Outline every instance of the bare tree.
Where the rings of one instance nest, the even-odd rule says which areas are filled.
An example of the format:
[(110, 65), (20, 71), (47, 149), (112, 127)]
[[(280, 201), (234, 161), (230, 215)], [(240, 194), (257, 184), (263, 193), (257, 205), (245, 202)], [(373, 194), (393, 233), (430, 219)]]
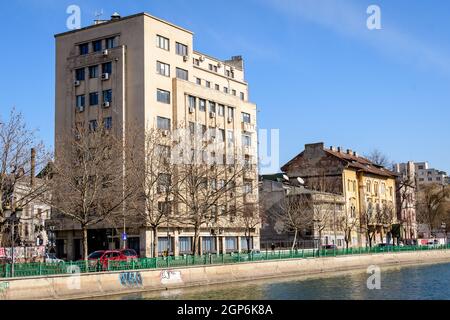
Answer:
[(176, 184), (173, 181), (174, 166), (171, 162), (171, 152), (172, 140), (171, 135), (154, 128), (149, 128), (145, 134), (144, 143), (142, 148), (134, 148), (134, 152), (139, 154), (143, 157), (133, 157), (131, 168), (128, 174), (132, 177), (131, 180), (137, 183), (137, 197), (134, 197), (131, 203), (131, 207), (136, 215), (142, 222), (143, 226), (151, 228), (152, 232), (152, 257), (158, 256), (158, 231), (160, 226), (165, 222), (169, 224), (168, 220), (173, 208), (172, 207), (173, 189)]
[(251, 168), (245, 160), (245, 156), (241, 155), (237, 149), (234, 153), (229, 151), (227, 158), (224, 154), (224, 146), (222, 137), (214, 129), (200, 133), (200, 127), (189, 129), (180, 134), (183, 130), (181, 126), (178, 130), (178, 135), (174, 137), (177, 144), (172, 153), (172, 161), (176, 168), (172, 178), (176, 185), (173, 189), (174, 201), (177, 213), (175, 217), (180, 225), (188, 225), (194, 229), (193, 254), (199, 254), (199, 238), (200, 228), (218, 226), (222, 223), (238, 223), (245, 206), (250, 203), (252, 185), (247, 184), (246, 174), (253, 172)]
[[(44, 180), (40, 181), (35, 181), (36, 170), (43, 167), (51, 158), (43, 143), (38, 141), (36, 135), (37, 131), (28, 128), (22, 114), (13, 108), (10, 112), (8, 120), (0, 120), (0, 244), (1, 246), (6, 225), (5, 212), (8, 209), (14, 212), (17, 208), (22, 208), (32, 201), (43, 195), (47, 190), (47, 185)], [(29, 153), (33, 151), (33, 156)]]
[(253, 203), (250, 203), (242, 207), (241, 213), (242, 212), (240, 221), (241, 221), (244, 228), (244, 234), (246, 239), (247, 247), (248, 252), (250, 252), (252, 234), (254, 233), (256, 228), (261, 224), (262, 215), (257, 205)]
[(366, 158), (375, 164), (379, 166), (382, 166), (390, 169), (393, 165), (393, 164), (387, 156), (379, 150), (378, 149), (374, 149), (373, 151), (366, 155), (365, 156)]
[(419, 223), (426, 224), (431, 232), (436, 228), (438, 228), (440, 223), (446, 212), (446, 207), (448, 204), (448, 199), (450, 196), (450, 187), (436, 184), (431, 184), (429, 185), (424, 185), (421, 189), (418, 194), (417, 211), (417, 219)]
[(294, 231), (294, 239), (292, 245), (292, 249), (294, 249), (300, 230), (311, 229), (313, 226), (313, 205), (311, 200), (307, 194), (295, 194), (290, 194), (280, 201), (279, 204), (271, 209), (271, 214), (274, 220), (276, 220), (281, 223), (285, 232)]
[(346, 249), (350, 248), (349, 247), (349, 244), (352, 240), (352, 236), (351, 238), (352, 233), (358, 225), (359, 221), (358, 217), (356, 215), (354, 208), (350, 208), (349, 212), (347, 212), (339, 216), (337, 220), (337, 223), (343, 231), (344, 233), (344, 240), (346, 244)]
[(88, 252), (88, 228), (123, 212), (125, 202), (133, 196), (134, 190), (126, 179), (124, 160), (126, 151), (123, 140), (117, 138), (106, 123), (98, 123), (104, 119), (98, 119), (94, 122), (90, 122), (88, 129), (83, 124), (79, 124), (73, 128), (73, 134), (63, 138), (64, 147), (58, 150), (52, 172), (51, 186), (52, 192), (51, 206), (60, 214), (79, 224), (82, 230), (83, 246), (83, 257), (87, 262)]

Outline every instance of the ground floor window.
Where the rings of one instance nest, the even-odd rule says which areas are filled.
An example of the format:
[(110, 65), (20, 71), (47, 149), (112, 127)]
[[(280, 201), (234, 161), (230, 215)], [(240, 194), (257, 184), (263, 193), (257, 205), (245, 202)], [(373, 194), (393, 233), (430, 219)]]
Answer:
[(179, 237), (179, 248), (180, 254), (184, 254), (191, 253), (192, 251), (192, 238), (190, 237)]
[(247, 243), (248, 245), (247, 241), (247, 237), (241, 237), (241, 250), (246, 251), (253, 249), (253, 237), (250, 237), (249, 241), (250, 245), (250, 248), (248, 248)]
[(170, 253), (172, 250), (172, 244), (170, 240), (169, 242), (170, 237), (158, 237), (158, 252), (161, 253), (167, 250), (168, 249)]
[(233, 251), (237, 250), (237, 237), (225, 237), (226, 250), (229, 251)]
[(202, 237), (202, 249), (203, 253), (215, 252), (216, 250), (216, 245), (215, 237), (207, 236), (206, 237)]

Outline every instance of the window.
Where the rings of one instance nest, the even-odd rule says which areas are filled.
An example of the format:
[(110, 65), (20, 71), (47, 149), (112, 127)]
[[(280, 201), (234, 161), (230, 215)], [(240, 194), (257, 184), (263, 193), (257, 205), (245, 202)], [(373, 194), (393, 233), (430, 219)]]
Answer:
[(176, 42), (176, 53), (177, 55), (186, 56), (188, 55), (188, 47), (186, 45)]
[(200, 78), (196, 78), (196, 83), (197, 85), (201, 85), (201, 79)]
[(83, 95), (77, 95), (76, 98), (76, 107), (79, 108), (84, 107), (85, 105), (85, 96)]
[(235, 89), (232, 90), (232, 95), (236, 96), (236, 94), (237, 94)]
[(369, 193), (371, 193), (371, 182), (369, 181), (367, 181), (366, 186), (366, 191)]
[(200, 60), (195, 58), (193, 58), (193, 61), (194, 65), (199, 66), (200, 64)]
[(188, 106), (191, 108), (196, 108), (196, 97), (192, 96), (188, 96)]
[(205, 81), (205, 85), (208, 89), (209, 87), (210, 89), (211, 85), (210, 81)]
[(350, 191), (351, 189), (350, 190), (351, 186), (351, 183), (349, 179), (347, 182), (347, 190)]
[(162, 63), (164, 62), (157, 61), (156, 67), (158, 75), (159, 74), (168, 77), (170, 77), (170, 65), (168, 64)]
[(234, 134), (232, 130), (228, 130), (227, 132), (227, 136), (228, 144), (234, 144)]
[(157, 89), (157, 101), (160, 102), (168, 104), (170, 104), (170, 92), (165, 90), (159, 89)]
[(423, 170), (424, 168), (424, 166), (423, 165), (419, 165), (418, 168), (419, 170)]
[(89, 45), (88, 43), (84, 43), (79, 45), (79, 49), (80, 55), (84, 55), (89, 53)]
[(97, 120), (90, 120), (89, 123), (89, 131), (92, 132), (96, 131), (98, 125)]
[(375, 196), (378, 196), (379, 188), (378, 189), (378, 184), (376, 181), (374, 184), (374, 192)]
[(215, 84), (215, 90), (218, 90), (219, 92), (220, 88), (218, 84), (217, 84)]
[(107, 102), (111, 103), (112, 101), (112, 90), (110, 89), (106, 90), (104, 90), (103, 93), (103, 102)]
[(381, 194), (384, 195), (385, 193), (385, 183), (381, 183)]
[(112, 63), (110, 62), (106, 62), (108, 63), (103, 63), (102, 66), (102, 73), (106, 73), (111, 74), (112, 72)]
[(186, 80), (187, 82), (188, 78), (188, 71), (180, 68), (176, 68), (176, 77), (179, 79)]
[(157, 128), (163, 130), (170, 130), (170, 119), (158, 116), (157, 119)]
[(209, 111), (215, 113), (216, 111), (216, 104), (213, 102), (209, 101)]
[(90, 66), (89, 69), (89, 78), (97, 78), (98, 76), (98, 66), (96, 65), (94, 66)]
[(91, 106), (98, 105), (98, 92), (94, 92), (89, 94), (89, 105)]
[(245, 94), (242, 92), (240, 92), (240, 99), (243, 100), (245, 99)]
[(218, 141), (223, 142), (225, 141), (225, 130), (223, 129), (219, 129), (219, 134), (220, 140)]
[(112, 117), (105, 117), (107, 118), (103, 118), (103, 125), (106, 130), (108, 130), (112, 128)]
[(94, 52), (98, 52), (102, 50), (102, 40), (97, 40), (92, 42), (93, 50)]
[(115, 47), (116, 45), (116, 37), (111, 37), (106, 39), (106, 49), (110, 49)]
[(190, 135), (194, 135), (195, 133), (195, 123), (193, 122), (189, 122), (189, 131)]
[(81, 69), (76, 69), (75, 72), (75, 77), (77, 81), (81, 81), (85, 80), (85, 68), (79, 68)]
[(179, 237), (179, 252), (182, 253), (191, 253), (191, 241), (192, 241), (191, 237)]
[(230, 77), (230, 70), (225, 70), (225, 73), (227, 77)]
[(251, 194), (252, 192), (252, 182), (250, 181), (245, 181), (244, 184), (243, 188), (244, 194)]
[(169, 201), (159, 201), (158, 204), (158, 209), (161, 213), (166, 214), (171, 214), (171, 202)]
[(199, 111), (201, 111), (205, 112), (206, 110), (206, 100), (202, 99), (199, 99)]
[(249, 155), (245, 155), (244, 160), (244, 168), (247, 169), (251, 169), (251, 157)]
[(250, 114), (243, 112), (242, 113), (242, 122), (246, 123), (250, 123), (251, 122), (250, 119)]
[(251, 136), (246, 134), (243, 134), (242, 137), (242, 145), (245, 147), (250, 147), (251, 145)]
[(220, 105), (219, 103), (218, 108), (218, 112), (219, 116), (222, 116), (222, 118), (225, 114), (225, 107), (224, 105)]
[(210, 71), (213, 71), (213, 65), (211, 64), (208, 65)]
[(232, 107), (228, 107), (227, 110), (227, 116), (229, 119), (233, 119), (234, 117), (234, 109)]
[(224, 93), (228, 93), (228, 87), (223, 87), (223, 89)]
[(156, 46), (159, 48), (169, 51), (169, 39), (159, 35), (157, 35), (156, 38)]

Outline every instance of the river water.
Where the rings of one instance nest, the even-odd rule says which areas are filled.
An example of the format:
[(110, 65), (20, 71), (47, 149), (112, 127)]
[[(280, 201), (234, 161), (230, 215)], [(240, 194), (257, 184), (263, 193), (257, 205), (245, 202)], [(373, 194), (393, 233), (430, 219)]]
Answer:
[(364, 270), (335, 273), (331, 275), (309, 276), (271, 279), (209, 286), (132, 294), (111, 297), (107, 299), (142, 299), (146, 300), (167, 299), (206, 300), (210, 299), (227, 300), (249, 300), (254, 299), (263, 300), (267, 299), (282, 300), (325, 299), (329, 300), (340, 299), (349, 300), (372, 299), (450, 299), (450, 263), (399, 267), (387, 267), (381, 268), (381, 288), (369, 290), (367, 286), (367, 280), (370, 275)]

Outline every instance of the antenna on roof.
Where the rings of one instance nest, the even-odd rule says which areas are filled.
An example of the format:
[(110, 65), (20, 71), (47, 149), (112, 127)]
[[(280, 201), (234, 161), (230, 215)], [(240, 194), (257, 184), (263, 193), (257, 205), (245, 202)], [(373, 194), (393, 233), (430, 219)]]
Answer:
[(102, 8), (100, 11), (101, 12), (95, 11), (95, 15), (94, 13), (96, 20), (99, 20), (99, 16), (100, 18), (104, 13)]

